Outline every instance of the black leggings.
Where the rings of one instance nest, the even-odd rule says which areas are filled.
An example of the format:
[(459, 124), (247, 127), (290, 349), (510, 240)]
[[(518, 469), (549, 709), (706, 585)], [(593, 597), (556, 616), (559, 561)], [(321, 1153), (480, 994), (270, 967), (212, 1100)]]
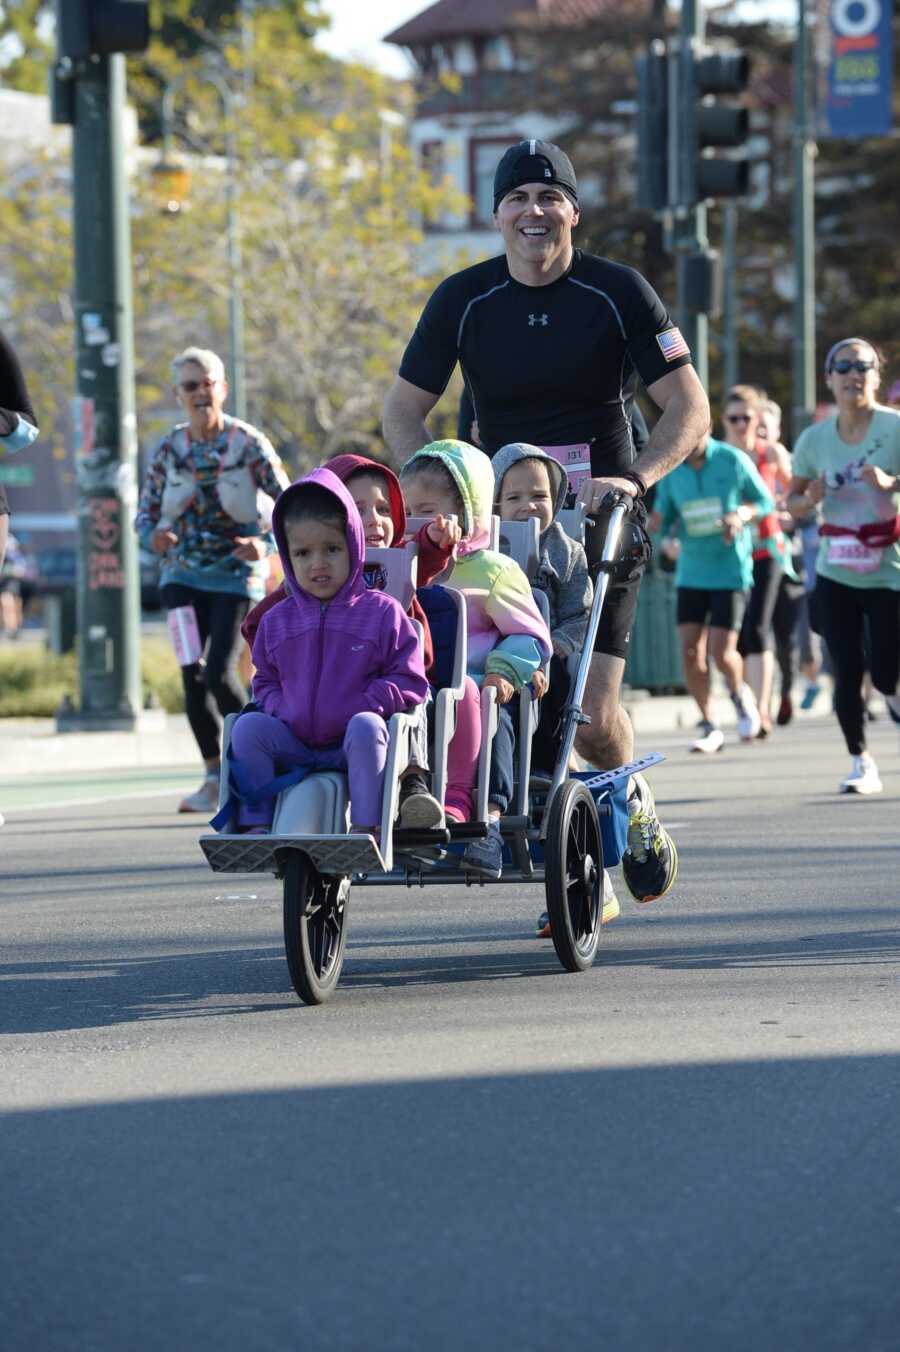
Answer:
[(239, 595), (200, 590), (183, 584), (171, 583), (161, 588), (161, 599), (167, 610), (188, 605), (194, 606), (200, 638), (206, 654), (199, 662), (181, 668), (187, 717), (204, 761), (220, 756), (220, 726), (215, 710), (224, 718), (227, 714), (240, 712), (248, 697), (238, 677), (237, 668), (243, 644), (240, 626), (249, 608), (249, 600)]
[(818, 576), (815, 594), (817, 616), (833, 662), (835, 683), (834, 706), (850, 755), (859, 755), (865, 750), (864, 708), (861, 690), (867, 659), (874, 687), (887, 696), (895, 694), (900, 676), (900, 591), (884, 588), (854, 587)]
[(781, 564), (770, 555), (753, 561), (753, 581), (739, 639), (738, 650), (743, 657), (772, 650), (773, 644), (772, 622), (783, 572)]
[(799, 640), (798, 629), (802, 606), (805, 600), (805, 593), (802, 585), (783, 574), (772, 619), (776, 658), (781, 678), (780, 692), (782, 696), (790, 695), (796, 674)]

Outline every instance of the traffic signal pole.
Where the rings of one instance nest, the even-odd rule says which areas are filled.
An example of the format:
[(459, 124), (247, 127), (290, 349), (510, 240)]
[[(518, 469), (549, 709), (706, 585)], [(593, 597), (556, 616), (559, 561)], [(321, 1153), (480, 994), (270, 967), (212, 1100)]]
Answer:
[(708, 249), (707, 212), (705, 202), (685, 202), (685, 192), (692, 178), (697, 138), (695, 123), (697, 113), (693, 90), (692, 71), (695, 45), (701, 42), (705, 34), (705, 13), (699, 0), (682, 0), (678, 46), (669, 65), (669, 151), (670, 197), (674, 204), (672, 240), (676, 258), (676, 288), (679, 326), (692, 354), (693, 364), (705, 389), (709, 385), (708, 316), (688, 305), (690, 259)]
[(793, 340), (793, 400), (791, 434), (794, 441), (813, 418), (815, 409), (815, 314), (814, 164), (816, 149), (811, 126), (809, 14), (809, 0), (799, 0), (794, 66), (793, 187), (793, 236), (795, 271), (795, 286)]

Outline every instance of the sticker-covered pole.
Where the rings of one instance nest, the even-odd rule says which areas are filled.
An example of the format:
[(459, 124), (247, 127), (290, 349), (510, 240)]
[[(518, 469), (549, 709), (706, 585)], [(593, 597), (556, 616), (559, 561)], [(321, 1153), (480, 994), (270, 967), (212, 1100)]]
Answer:
[(77, 396), (75, 406), (79, 549), (78, 580), (78, 617), (81, 694), (79, 710), (58, 715), (59, 728), (134, 729), (141, 711), (139, 652), (139, 592), (136, 541), (133, 526), (137, 496), (137, 442), (134, 391), (130, 235), (124, 144), (125, 57), (114, 54), (89, 56), (73, 66), (73, 145), (74, 275)]

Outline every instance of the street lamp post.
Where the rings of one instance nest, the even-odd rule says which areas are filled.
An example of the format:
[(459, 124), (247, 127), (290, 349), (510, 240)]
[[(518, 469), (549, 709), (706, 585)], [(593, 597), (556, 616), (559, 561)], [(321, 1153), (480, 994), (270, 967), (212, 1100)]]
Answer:
[(813, 419), (815, 407), (815, 288), (814, 187), (814, 165), (816, 149), (811, 126), (809, 39), (809, 0), (798, 0), (798, 15), (794, 62), (793, 177), (793, 225), (795, 284), (793, 338), (793, 409), (791, 433), (794, 440)]
[[(207, 70), (203, 76), (216, 90), (221, 100), (225, 125), (227, 242), (229, 284), (229, 385), (234, 413), (241, 420), (247, 417), (243, 298), (243, 269), (237, 187), (238, 162), (236, 132), (235, 97), (226, 80), (217, 71)], [(162, 102), (163, 152), (164, 162), (170, 162), (173, 136), (175, 94), (183, 81), (177, 80), (166, 83)]]

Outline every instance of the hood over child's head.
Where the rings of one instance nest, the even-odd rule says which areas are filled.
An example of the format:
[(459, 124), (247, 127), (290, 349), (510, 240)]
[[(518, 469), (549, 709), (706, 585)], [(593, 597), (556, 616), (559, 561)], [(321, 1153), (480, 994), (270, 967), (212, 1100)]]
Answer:
[(406, 532), (406, 515), (399, 480), (391, 468), (374, 460), (352, 453), (343, 453), (325, 462), (323, 467), (331, 471), (347, 486), (362, 517), (366, 546), (379, 548), (400, 545)]
[(469, 444), (453, 439), (444, 439), (427, 444), (404, 464), (400, 473), (408, 514), (412, 516), (456, 515), (463, 534), (457, 553), (462, 557), (487, 547), (489, 543), (494, 483), (490, 460), (485, 454)]
[(569, 490), (568, 477), (563, 466), (540, 447), (527, 443), (508, 443), (498, 451), (491, 462), (495, 480), (495, 501), (499, 517), (506, 520), (522, 520), (534, 515), (540, 520), (541, 533), (546, 531), (564, 507)]
[(287, 588), (297, 601), (311, 599), (321, 603), (363, 591), (362, 567), (365, 547), (362, 522), (352, 497), (345, 485), (329, 470), (321, 468), (291, 485), (277, 500), (273, 515), (273, 529), (281, 558)]

